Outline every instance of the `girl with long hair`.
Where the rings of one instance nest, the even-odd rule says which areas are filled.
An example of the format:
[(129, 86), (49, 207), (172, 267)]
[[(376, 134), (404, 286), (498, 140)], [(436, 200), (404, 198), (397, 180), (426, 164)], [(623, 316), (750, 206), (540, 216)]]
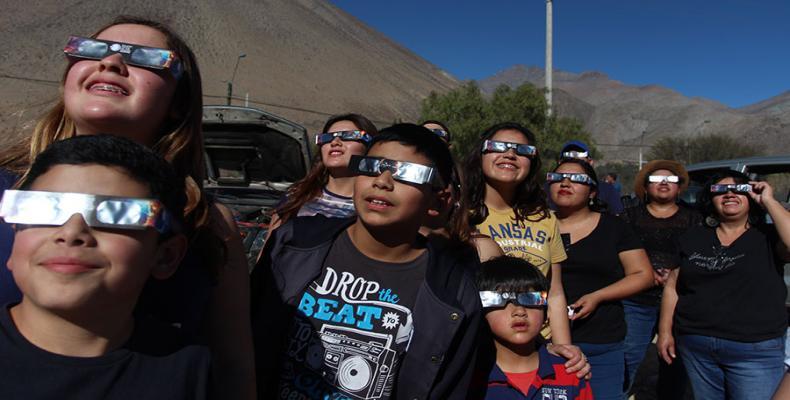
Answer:
[(53, 142), (74, 136), (107, 133), (128, 138), (154, 149), (173, 165), (178, 173), (186, 177), (188, 203), (185, 212), (186, 228), (190, 234), (189, 253), (174, 277), (160, 285), (149, 285), (138, 303), (138, 313), (151, 315), (163, 322), (179, 326), (186, 336), (203, 336), (213, 350), (217, 391), (230, 398), (253, 398), (255, 393), (249, 313), (249, 289), (247, 268), (239, 234), (229, 210), (207, 198), (202, 189), (205, 168), (203, 160), (201, 76), (193, 53), (184, 40), (164, 24), (141, 18), (121, 16), (89, 37), (70, 37), (65, 49), (68, 63), (61, 82), (61, 98), (37, 124), (32, 134), (0, 155), (0, 167), (17, 176), (23, 175), (34, 158)]
[(469, 208), (469, 220), (480, 234), (487, 235), (499, 245), (505, 254), (525, 259), (537, 267), (550, 281), (548, 316), (550, 329), (544, 329), (542, 335), (550, 337), (554, 347), (563, 351), (563, 346), (579, 356), (579, 360), (586, 364), (584, 357), (575, 346), (570, 346), (571, 340), (567, 307), (561, 276), (561, 263), (566, 257), (560, 236), (556, 217), (548, 209), (544, 192), (538, 179), (541, 163), (538, 153), (535, 133), (519, 124), (510, 122), (493, 125), (484, 132), (473, 147), (465, 162), (466, 203)]
[(277, 208), (269, 228), (273, 229), (294, 216), (309, 216), (320, 214), (329, 217), (349, 217), (355, 215), (352, 197), (353, 191), (354, 175), (347, 169), (351, 155), (363, 155), (367, 146), (378, 131), (374, 124), (362, 115), (350, 113), (331, 117), (317, 136), (316, 142), (319, 147), (319, 152), (308, 175), (290, 188), (283, 204)]
[(571, 334), (573, 341), (588, 356), (593, 372), (591, 383), (596, 399), (621, 399), (625, 368), (623, 345), (626, 329), (623, 307), (620, 300), (651, 286), (653, 282), (652, 270), (646, 253), (639, 239), (626, 222), (605, 212), (605, 208), (597, 198), (598, 179), (592, 166), (583, 160), (570, 158), (562, 160), (552, 173), (546, 174), (551, 198), (556, 206), (560, 231), (568, 258), (563, 263), (563, 284), (572, 312)]

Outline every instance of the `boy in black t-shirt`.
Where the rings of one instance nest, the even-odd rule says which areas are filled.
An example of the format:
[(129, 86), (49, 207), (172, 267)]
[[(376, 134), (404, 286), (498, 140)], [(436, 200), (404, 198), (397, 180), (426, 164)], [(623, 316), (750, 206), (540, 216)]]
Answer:
[(472, 371), (481, 306), (472, 273), (478, 264), (474, 249), (462, 245), (437, 248), (417, 233), (426, 217), (453, 203), (448, 185), (451, 180), (452, 160), (446, 146), (439, 137), (414, 124), (400, 124), (382, 130), (374, 140), (366, 156), (352, 156), (349, 169), (356, 172), (354, 199), (357, 217), (343, 220), (318, 217), (293, 218), (273, 232), (261, 261), (253, 273), (253, 324), (261, 398), (451, 399), (465, 398)]
[(123, 138), (101, 135), (77, 137), (56, 142), (38, 156), (16, 190), (6, 190), (0, 205), (0, 215), (15, 228), (15, 238), (8, 266), (23, 294), (21, 303), (3, 306), (0, 312), (0, 399), (74, 398), (79, 399), (197, 399), (206, 397), (209, 373), (209, 357), (206, 348), (195, 346), (184, 347), (170, 328), (133, 315), (138, 297), (149, 277), (165, 279), (175, 271), (187, 247), (182, 214), (186, 202), (183, 181), (167, 162), (146, 148)]

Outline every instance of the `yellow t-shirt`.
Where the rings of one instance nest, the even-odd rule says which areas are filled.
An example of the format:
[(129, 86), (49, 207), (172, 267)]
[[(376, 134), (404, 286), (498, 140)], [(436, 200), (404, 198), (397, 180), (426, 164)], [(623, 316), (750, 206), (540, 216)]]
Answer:
[(476, 227), (479, 232), (492, 238), (502, 249), (505, 254), (525, 259), (534, 265), (547, 277), (552, 263), (561, 263), (567, 258), (560, 235), (558, 221), (553, 212), (549, 212), (549, 217), (536, 221), (523, 220), (515, 221), (515, 214), (514, 209), (498, 210), (488, 207), (489, 214), (485, 221)]

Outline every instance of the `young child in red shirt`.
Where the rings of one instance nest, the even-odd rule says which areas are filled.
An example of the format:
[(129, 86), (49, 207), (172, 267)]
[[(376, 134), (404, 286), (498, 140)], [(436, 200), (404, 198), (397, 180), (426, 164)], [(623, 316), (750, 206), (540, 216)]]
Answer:
[[(536, 267), (521, 258), (503, 256), (483, 263), (477, 279), (481, 299), (492, 342), (488, 356), (483, 351), (478, 384), (471, 397), (490, 399), (535, 399), (546, 400), (555, 399), (580, 400), (593, 398), (589, 383), (566, 371), (563, 358), (550, 354), (544, 345), (538, 341), (541, 327), (546, 317), (548, 282)], [(482, 382), (487, 371), (487, 384)]]

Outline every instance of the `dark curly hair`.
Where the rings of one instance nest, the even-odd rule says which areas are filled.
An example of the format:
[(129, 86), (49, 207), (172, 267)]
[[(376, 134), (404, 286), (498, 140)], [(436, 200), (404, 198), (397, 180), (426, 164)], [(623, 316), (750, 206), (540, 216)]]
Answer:
[[(506, 122), (491, 126), (483, 133), (473, 146), (465, 161), (465, 174), (466, 198), (470, 213), (470, 223), (475, 226), (481, 223), (488, 217), (488, 209), (485, 203), (486, 187), (486, 180), (482, 168), (482, 147), (485, 140), (489, 140), (498, 132), (504, 130), (514, 130), (520, 132), (526, 139), (528, 144), (537, 147), (535, 134), (524, 126), (514, 122)], [(538, 177), (541, 167), (541, 162), (539, 153), (530, 158), (530, 169), (524, 181), (518, 184), (515, 196), (514, 212), (516, 220), (539, 221), (549, 216), (549, 211), (544, 190)]]
[[(726, 178), (732, 178), (736, 184), (748, 184), (750, 180), (748, 176), (736, 170), (727, 170), (718, 172), (709, 178), (698, 195), (699, 210), (703, 213), (705, 223), (710, 226), (714, 226), (718, 225), (719, 219), (718, 213), (712, 201), (714, 196), (710, 191), (710, 186), (717, 183)], [(748, 219), (748, 223), (753, 226), (758, 226), (766, 223), (766, 212), (752, 197), (747, 195), (749, 207)]]

